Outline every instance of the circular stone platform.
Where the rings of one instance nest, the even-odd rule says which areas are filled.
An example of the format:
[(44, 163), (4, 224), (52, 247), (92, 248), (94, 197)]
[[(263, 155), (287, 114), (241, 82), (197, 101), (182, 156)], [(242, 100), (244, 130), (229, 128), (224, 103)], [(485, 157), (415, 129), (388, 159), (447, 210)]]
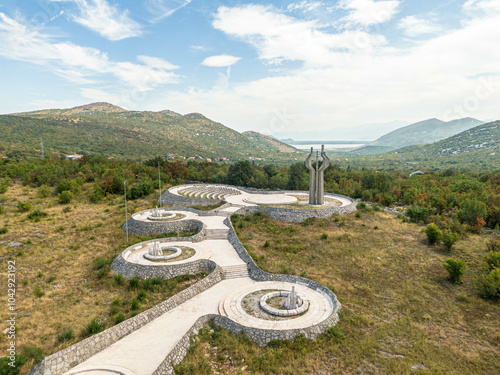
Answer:
[[(202, 247), (190, 242), (160, 242), (160, 246), (165, 246), (181, 248), (183, 247), (191, 249), (195, 252), (193, 255), (185, 259), (179, 260), (175, 258), (164, 260), (157, 260), (153, 261), (145, 258), (144, 255), (148, 253), (149, 249), (152, 244), (140, 243), (133, 246), (124, 251), (123, 256), (126, 261), (132, 263), (144, 265), (151, 265), (158, 266), (173, 265), (192, 262), (199, 259), (210, 259), (211, 255), (212, 255), (211, 250), (202, 248)], [(183, 250), (183, 253), (187, 253), (187, 250)]]
[(298, 202), (297, 198), (289, 195), (279, 194), (253, 194), (244, 199), (247, 203), (262, 204), (290, 204)]
[[(224, 316), (243, 326), (267, 329), (281, 330), (306, 328), (320, 323), (326, 319), (334, 312), (332, 302), (324, 295), (316, 291), (305, 286), (285, 282), (268, 281), (264, 282), (254, 282), (246, 286), (231, 292), (222, 299), (219, 305), (219, 313)], [(287, 319), (283, 317), (279, 320), (265, 320), (252, 316), (245, 311), (242, 305), (242, 300), (248, 295), (260, 290), (290, 290), (295, 285), (296, 293), (309, 301), (309, 308), (303, 315), (290, 317)]]
[[(166, 246), (162, 246), (160, 243), (160, 248), (162, 252), (165, 251), (173, 251), (174, 253), (167, 255), (153, 255), (149, 254), (149, 250), (143, 255), (145, 259), (156, 261), (162, 261), (172, 259), (179, 257), (182, 253), (182, 249), (178, 247), (170, 246), (169, 247), (167, 243)], [(154, 245), (150, 246), (149, 247), (150, 250)]]

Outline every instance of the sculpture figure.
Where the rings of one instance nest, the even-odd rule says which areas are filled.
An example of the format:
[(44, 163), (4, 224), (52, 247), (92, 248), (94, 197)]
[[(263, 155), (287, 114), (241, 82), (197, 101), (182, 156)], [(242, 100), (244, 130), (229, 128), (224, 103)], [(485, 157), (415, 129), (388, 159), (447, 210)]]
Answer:
[(306, 167), (310, 170), (310, 181), (309, 200), (309, 204), (314, 205), (320, 205), (324, 204), (324, 171), (330, 164), (330, 159), (326, 155), (324, 150), (324, 146), (322, 144), (321, 155), (323, 162), (320, 168), (319, 165), (319, 156), (317, 151), (316, 156), (316, 167), (312, 166), (313, 151), (313, 147), (311, 147), (311, 153), (307, 158), (305, 162)]

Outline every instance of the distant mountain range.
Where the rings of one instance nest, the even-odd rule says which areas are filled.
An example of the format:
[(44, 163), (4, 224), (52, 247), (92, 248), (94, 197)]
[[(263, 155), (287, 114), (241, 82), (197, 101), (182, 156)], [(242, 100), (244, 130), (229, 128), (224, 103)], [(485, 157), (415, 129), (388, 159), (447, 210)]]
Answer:
[(474, 157), (479, 162), (485, 158), (494, 157), (497, 161), (498, 166), (500, 167), (500, 120), (486, 124), (480, 125), (462, 132), (453, 136), (431, 144), (405, 147), (396, 151), (399, 154), (404, 154), (417, 155), (430, 158), (434, 158), (453, 157), (457, 159), (464, 157), (469, 158)]
[(378, 154), (408, 146), (433, 143), (452, 136), (463, 131), (470, 129), (482, 124), (482, 121), (472, 118), (463, 118), (446, 122), (433, 118), (402, 127), (391, 132), (379, 138), (375, 141), (367, 145), (350, 152), (353, 155), (363, 155)]
[(158, 156), (173, 156), (177, 158), (189, 157), (219, 159), (225, 158), (233, 160), (259, 158), (269, 160), (283, 160), (294, 159), (300, 151), (279, 141), (255, 132), (240, 133), (197, 113), (183, 115), (167, 110), (158, 112), (142, 111), (129, 111), (108, 103), (94, 103), (67, 109), (53, 109), (5, 115), (0, 115), (0, 156), (18, 157), (39, 155), (41, 139), (45, 148), (45, 153), (54, 152), (58, 154), (84, 154), (136, 160), (143, 160)]

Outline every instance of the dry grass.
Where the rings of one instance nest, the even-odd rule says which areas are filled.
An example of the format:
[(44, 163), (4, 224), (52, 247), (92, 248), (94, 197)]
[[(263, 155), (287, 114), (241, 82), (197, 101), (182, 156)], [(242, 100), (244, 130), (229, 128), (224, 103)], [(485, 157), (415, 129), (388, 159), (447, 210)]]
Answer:
[[(223, 330), (201, 336), (202, 344), (186, 358), (178, 370), (179, 374), (220, 372), (300, 374), (407, 374), (414, 373), (453, 374), (497, 374), (500, 367), (500, 309), (498, 303), (482, 299), (474, 289), (472, 281), (486, 251), (487, 236), (472, 235), (458, 242), (451, 255), (445, 254), (442, 248), (426, 246), (422, 226), (402, 222), (396, 218), (384, 213), (363, 213), (358, 219), (354, 215), (313, 221), (306, 226), (279, 222), (263, 217), (250, 216), (233, 220), (240, 238), (260, 267), (270, 272), (302, 274), (331, 288), (343, 305), (339, 326), (345, 337), (344, 341), (327, 334), (317, 340), (284, 345), (279, 348), (261, 348), (243, 339), (235, 338)], [(441, 264), (450, 256), (466, 260), (468, 267), (461, 285), (451, 285)], [(233, 366), (224, 366), (229, 357)], [(420, 363), (428, 370), (417, 369)], [(202, 361), (207, 352), (210, 360)], [(271, 246), (264, 245), (267, 240)]]
[[(192, 284), (195, 280), (180, 282), (172, 288), (149, 292), (136, 311), (131, 310), (130, 303), (137, 295), (137, 290), (128, 290), (126, 279), (122, 285), (114, 284), (111, 272), (99, 278), (94, 265), (97, 258), (101, 258), (110, 263), (118, 253), (126, 247), (125, 234), (121, 229), (125, 217), (122, 199), (113, 197), (98, 204), (89, 204), (85, 187), (83, 193), (69, 205), (58, 205), (56, 197), (38, 198), (35, 189), (28, 190), (14, 183), (2, 197), (3, 203), (8, 204), (0, 216), (0, 228), (7, 227), (7, 233), (0, 235), (0, 258), (3, 265), (0, 274), (1, 291), (0, 300), (0, 312), (5, 318), (7, 313), (6, 290), (8, 260), (15, 260), (17, 287), (16, 304), (17, 314), (17, 349), (20, 354), (23, 346), (42, 348), (44, 354), (48, 355), (80, 340), (80, 332), (93, 318), (105, 322), (109, 326), (114, 324), (114, 318), (110, 314), (111, 302), (116, 299), (120, 300), (119, 310), (126, 318), (157, 304), (168, 296)], [(49, 214), (38, 221), (27, 219), (28, 212), (20, 213), (16, 207), (18, 201), (33, 202), (32, 210), (39, 209)], [(129, 202), (128, 214), (154, 206), (153, 198)], [(56, 336), (71, 328), (76, 339), (59, 343)], [(2, 334), (0, 345), (2, 353), (8, 347), (7, 338)], [(29, 361), (20, 374), (26, 374), (33, 365), (33, 361)], [(16, 247), (7, 247), (12, 240), (23, 244)], [(44, 293), (40, 298), (35, 295), (35, 289)], [(8, 327), (5, 321), (0, 326), (1, 331)], [(138, 241), (136, 236), (130, 236), (130, 242)], [(70, 212), (63, 212), (64, 207), (71, 207)]]

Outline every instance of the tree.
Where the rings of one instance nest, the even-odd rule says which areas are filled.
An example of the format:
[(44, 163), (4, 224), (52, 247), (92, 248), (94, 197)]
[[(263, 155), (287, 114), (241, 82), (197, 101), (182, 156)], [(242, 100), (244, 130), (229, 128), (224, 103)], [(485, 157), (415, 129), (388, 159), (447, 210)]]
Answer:
[(255, 172), (251, 163), (245, 160), (246, 161), (239, 161), (230, 166), (226, 178), (228, 184), (239, 186), (249, 186), (249, 183), (254, 176)]
[(291, 165), (290, 167), (289, 178), (287, 186), (287, 189), (294, 190), (308, 190), (309, 186), (309, 172), (303, 163), (299, 162)]
[(485, 203), (481, 202), (477, 200), (473, 200), (468, 198), (463, 201), (460, 205), (460, 209), (456, 212), (456, 216), (459, 221), (463, 223), (470, 225), (468, 226), (473, 226), (477, 224), (477, 219), (486, 217), (487, 213), (487, 209)]

